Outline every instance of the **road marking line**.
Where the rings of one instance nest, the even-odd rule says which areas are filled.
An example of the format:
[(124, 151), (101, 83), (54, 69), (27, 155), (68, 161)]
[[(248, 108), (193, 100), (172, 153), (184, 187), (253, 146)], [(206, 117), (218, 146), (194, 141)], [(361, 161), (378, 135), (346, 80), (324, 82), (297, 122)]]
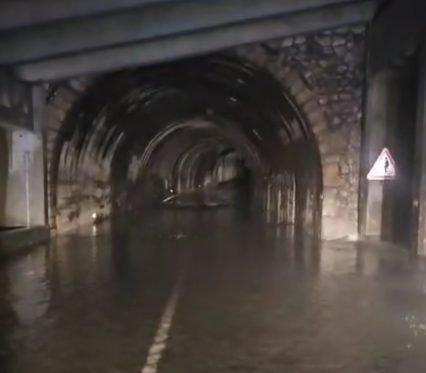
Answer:
[(183, 276), (180, 276), (167, 303), (158, 328), (152, 344), (149, 350), (145, 364), (140, 373), (157, 373), (159, 363), (163, 353), (167, 345), (170, 330), (176, 310), (177, 303), (180, 295), (183, 280)]

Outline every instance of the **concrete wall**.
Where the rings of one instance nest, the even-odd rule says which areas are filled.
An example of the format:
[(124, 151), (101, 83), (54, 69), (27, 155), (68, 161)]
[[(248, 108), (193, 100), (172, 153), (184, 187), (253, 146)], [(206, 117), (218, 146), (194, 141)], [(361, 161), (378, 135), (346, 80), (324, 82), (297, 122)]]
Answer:
[(380, 237), (381, 233), (382, 213), (383, 183), (374, 181), (369, 183), (367, 180), (367, 175), (386, 143), (386, 125), (388, 118), (387, 112), (388, 96), (388, 83), (391, 78), (391, 73), (388, 71), (383, 71), (369, 78), (367, 103), (366, 107), (365, 128), (363, 138), (364, 151), (362, 157), (363, 166), (361, 184), (361, 230), (363, 235)]
[[(419, 86), (419, 79), (418, 66), (415, 59), (399, 66), (389, 67), (373, 74), (369, 78), (367, 108), (364, 137), (364, 145), (365, 151), (363, 157), (361, 205), (361, 223), (362, 233), (370, 238), (380, 239), (403, 245), (408, 248), (413, 248), (417, 245), (416, 240), (417, 220), (419, 201), (416, 196), (419, 189), (417, 172), (421, 173), (420, 160), (416, 159), (422, 151), (424, 144), (421, 140), (422, 133), (421, 128), (416, 128), (416, 121)], [(385, 146), (389, 149), (396, 163), (396, 180), (382, 181), (366, 181), (366, 175)]]
[(417, 104), (415, 150), (414, 166), (415, 182), (415, 186), (413, 194), (414, 201), (413, 202), (415, 208), (413, 215), (413, 250), (422, 255), (426, 255), (426, 150), (424, 145), (426, 142), (426, 39), (424, 36), (418, 52), (417, 69), (418, 74), (417, 79), (418, 84), (417, 91)]
[(375, 121), (369, 124), (371, 128), (370, 138), (376, 139), (376, 146), (370, 146), (370, 153), (375, 153), (372, 158), (373, 163), (384, 146), (388, 147), (396, 163), (397, 169), (397, 178), (391, 181), (383, 182), (369, 181), (369, 195), (367, 217), (367, 233), (380, 236), (384, 240), (410, 246), (412, 207), (412, 193), (414, 189), (413, 181), (414, 143), (416, 116), (416, 102), (417, 92), (415, 70), (409, 66), (405, 68), (394, 68), (382, 73), (387, 78), (382, 83), (380, 95), (381, 101), (374, 104), (376, 112), (382, 110), (381, 121)]
[(42, 138), (40, 134), (31, 133), (27, 131), (14, 130), (9, 132), (9, 147), (10, 151), (9, 168), (7, 187), (7, 191), (6, 212), (5, 221), (7, 225), (16, 226), (39, 225), (45, 225), (44, 176), (44, 166)]
[(45, 198), (44, 200), (45, 189), (43, 149), (41, 134), (37, 134), (22, 130), (14, 130), (10, 128), (8, 129), (0, 129), (0, 226), (24, 226), (45, 225)]

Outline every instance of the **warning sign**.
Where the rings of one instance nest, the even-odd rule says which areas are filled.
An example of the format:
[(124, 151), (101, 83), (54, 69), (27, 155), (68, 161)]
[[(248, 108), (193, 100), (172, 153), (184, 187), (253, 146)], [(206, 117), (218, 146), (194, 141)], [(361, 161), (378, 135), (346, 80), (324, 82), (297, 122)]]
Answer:
[(388, 149), (384, 148), (375, 162), (373, 166), (367, 176), (367, 180), (392, 180), (396, 178), (396, 165), (394, 160)]

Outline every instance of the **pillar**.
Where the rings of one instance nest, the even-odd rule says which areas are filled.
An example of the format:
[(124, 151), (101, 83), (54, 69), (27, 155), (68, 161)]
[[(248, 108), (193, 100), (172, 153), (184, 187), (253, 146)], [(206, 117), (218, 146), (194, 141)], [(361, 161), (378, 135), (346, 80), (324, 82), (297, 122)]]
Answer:
[(5, 218), (7, 226), (24, 226), (45, 225), (45, 205), (43, 144), (41, 134), (34, 133), (23, 130), (13, 130), (9, 132), (10, 146), (9, 144), (10, 151), (9, 170), (7, 184), (6, 214)]
[(2, 224), (8, 226), (34, 226), (46, 224), (46, 204), (45, 166), (43, 136), (42, 132), (44, 117), (44, 93), (40, 87), (30, 87), (29, 92), (30, 108), (28, 118), (30, 124), (26, 129), (15, 117), (3, 131), (6, 135), (8, 148), (7, 153), (8, 163), (7, 178), (3, 185), (6, 195)]
[(425, 148), (426, 140), (426, 37), (424, 37), (420, 49), (418, 61), (418, 92), (417, 109), (416, 132), (415, 155), (415, 186), (414, 195), (415, 200), (414, 219), (413, 236), (415, 237), (414, 244), (415, 244), (414, 251), (421, 255), (426, 255), (426, 146)]
[(385, 70), (368, 78), (368, 85), (362, 147), (360, 194), (361, 211), (360, 212), (360, 233), (364, 236), (375, 237), (380, 238), (382, 226), (383, 196), (383, 182), (379, 181), (367, 181), (367, 174), (385, 145), (388, 114), (388, 97), (389, 83), (391, 79), (391, 71)]
[[(371, 79), (367, 101), (367, 113), (364, 131), (362, 187), (364, 206), (362, 228), (362, 235), (379, 238), (408, 247), (412, 246), (412, 236), (410, 232), (412, 228), (413, 188), (414, 139), (416, 135), (416, 107), (415, 103), (417, 95), (416, 88), (416, 67), (407, 61), (404, 65), (385, 69), (378, 73)], [(373, 164), (384, 147), (388, 147), (396, 162), (397, 170), (397, 176), (395, 180), (385, 181), (367, 181), (366, 176)]]

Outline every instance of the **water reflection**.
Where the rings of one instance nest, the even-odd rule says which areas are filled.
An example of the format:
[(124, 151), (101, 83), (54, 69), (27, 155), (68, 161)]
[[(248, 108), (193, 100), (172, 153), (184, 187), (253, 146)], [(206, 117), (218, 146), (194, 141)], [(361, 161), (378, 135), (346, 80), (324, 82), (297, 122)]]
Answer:
[(117, 217), (109, 224), (99, 227), (95, 235), (91, 229), (54, 240), (51, 245), (3, 265), (0, 270), (0, 371), (7, 373), (36, 372), (132, 372), (141, 370), (177, 280), (184, 275), (185, 279), (176, 302), (168, 343), (158, 367), (159, 373), (197, 371), (207, 373), (244, 371), (341, 372), (423, 372), (426, 367), (426, 275), (426, 267), (421, 261), (415, 262), (402, 252), (356, 243), (319, 243), (309, 237), (295, 234), (292, 227), (266, 225), (254, 216), (241, 218), (241, 212), (219, 209), (212, 211), (154, 211), (147, 216)]
[(9, 279), (5, 271), (0, 267), (0, 343), (0, 368), (2, 368), (6, 371), (10, 369), (10, 367), (12, 356), (12, 347), (13, 343), (11, 335), (17, 323), (17, 318), (15, 313), (11, 304), (13, 300), (11, 295)]

